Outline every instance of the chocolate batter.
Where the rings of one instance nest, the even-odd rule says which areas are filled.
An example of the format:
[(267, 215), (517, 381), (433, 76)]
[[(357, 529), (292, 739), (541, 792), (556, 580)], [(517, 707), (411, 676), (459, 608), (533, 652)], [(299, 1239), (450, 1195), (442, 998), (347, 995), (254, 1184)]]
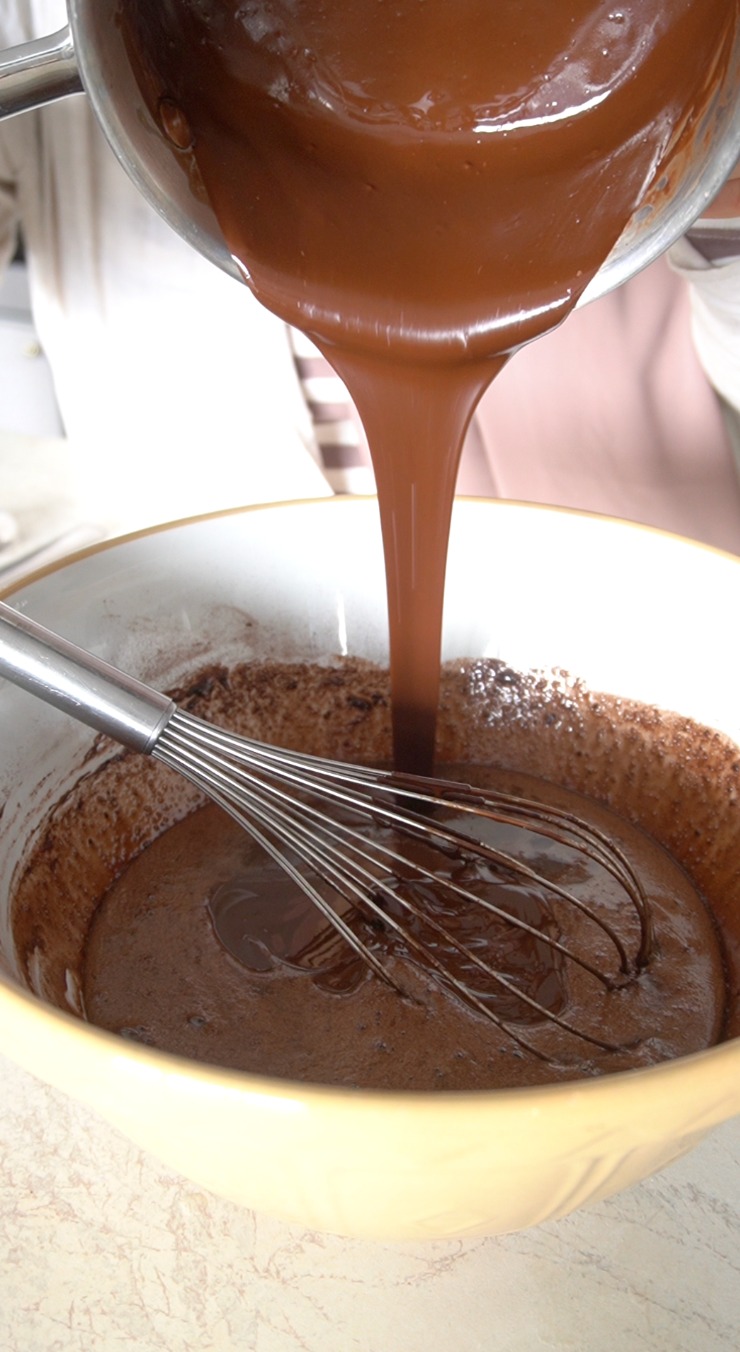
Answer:
[[(738, 1031), (740, 887), (736, 863), (740, 846), (740, 766), (735, 748), (717, 734), (654, 710), (595, 696), (564, 678), (529, 678), (490, 661), (444, 669), (438, 745), (443, 761), (466, 760), (465, 777), (572, 804), (624, 848), (641, 875), (654, 915), (658, 947), (647, 969), (610, 993), (534, 939), (521, 942), (477, 913), (452, 916), (452, 926), (471, 925), (522, 989), (588, 1033), (625, 1049), (605, 1051), (563, 1033), (476, 977), (476, 990), (512, 1024), (512, 1038), (429, 979), (429, 973), (383, 932), (367, 932), (404, 996), (365, 970), (218, 809), (198, 806), (188, 787), (157, 764), (124, 754), (90, 775), (54, 813), (33, 853), (15, 898), (14, 931), (31, 986), (47, 998), (129, 1038), (199, 1059), (267, 1074), (325, 1083), (403, 1088), (482, 1088), (606, 1073), (695, 1051)], [(348, 660), (337, 668), (255, 665), (207, 675), (180, 703), (247, 734), (365, 761), (389, 751), (389, 691), (385, 673)], [(619, 886), (566, 850), (507, 831), (504, 843), (613, 919), (631, 954), (637, 943), (634, 915)], [(504, 903), (522, 910), (539, 931), (569, 937), (578, 950), (614, 974), (615, 958), (591, 926), (535, 888), (507, 888)], [(470, 764), (474, 755), (487, 760), (496, 750), (496, 770)]]
[(311, 335), (346, 381), (365, 425), (376, 475), (387, 565), (396, 763), (426, 773), (432, 766), (438, 683), (443, 584), (451, 502), (466, 425), (484, 389), (513, 351), (564, 319), (614, 244), (641, 199), (690, 137), (731, 50), (737, 16), (736, 0), (496, 0), (340, 0), (261, 0), (257, 3), (203, 0), (127, 0), (120, 17), (149, 107), (197, 190), (207, 196), (247, 283), (270, 309)]

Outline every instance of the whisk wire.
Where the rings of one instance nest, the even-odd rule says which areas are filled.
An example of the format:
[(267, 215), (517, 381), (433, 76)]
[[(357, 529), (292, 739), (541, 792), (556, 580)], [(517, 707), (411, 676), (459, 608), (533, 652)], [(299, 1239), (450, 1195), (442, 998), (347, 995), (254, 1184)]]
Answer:
[[(518, 876), (529, 878), (586, 914), (612, 939), (623, 967), (626, 960), (624, 947), (612, 928), (569, 891), (547, 880), (517, 859), (397, 804), (397, 798), (439, 806), (440, 796), (420, 790), (416, 782), (406, 775), (398, 787), (393, 772), (377, 772), (285, 752), (227, 733), (178, 709), (161, 736), (152, 754), (188, 777), (242, 825), (309, 898), (370, 968), (398, 991), (401, 987), (369, 944), (364, 942), (306, 875), (305, 865), (358, 912), (390, 929), (456, 993), (522, 1047), (541, 1056), (538, 1049), (441, 961), (433, 950), (375, 899), (379, 894), (424, 925), (506, 993), (569, 1034), (605, 1050), (617, 1050), (613, 1044), (586, 1031), (545, 1006), (504, 973), (491, 966), (425, 908), (420, 907), (391, 885), (410, 870), (409, 857), (374, 839), (371, 848), (365, 834), (279, 787), (284, 782), (307, 793), (320, 793), (365, 816), (417, 837), (452, 855), (474, 844), (477, 854)], [(479, 906), (571, 961), (609, 987), (615, 984), (600, 969), (560, 940), (446, 877), (443, 886), (455, 898)], [(440, 885), (439, 874), (414, 860), (412, 878)], [(490, 798), (482, 798), (479, 805), (463, 804), (465, 812), (494, 817)], [(391, 802), (377, 801), (376, 789), (394, 796)], [(457, 811), (460, 802), (445, 795), (443, 801)], [(579, 828), (572, 833), (580, 839), (575, 848), (587, 848)], [(517, 800), (517, 817), (524, 813), (527, 799)], [(528, 819), (527, 829), (538, 830)], [(602, 850), (589, 851), (598, 858)], [(495, 819), (507, 819), (503, 811)]]
[[(576, 908), (605, 933), (617, 952), (622, 976), (629, 977), (648, 963), (653, 944), (650, 910), (641, 882), (621, 850), (594, 826), (584, 824), (574, 814), (515, 795), (482, 794), (465, 785), (448, 785), (443, 781), (421, 781), (413, 776), (355, 766), (280, 749), (215, 728), (211, 737), (211, 726), (178, 710), (176, 723), (190, 717), (186, 735), (199, 743), (204, 754), (211, 755), (216, 746), (252, 773), (264, 769), (273, 777), (315, 793), (320, 782), (321, 794), (345, 807), (350, 806), (406, 833), (430, 840), (441, 850), (445, 842), (457, 852), (473, 841), (477, 856), (525, 878)], [(603, 867), (627, 893), (640, 922), (640, 938), (635, 958), (631, 960), (616, 928), (571, 891), (543, 877), (523, 861), (497, 849), (478, 837), (469, 837), (458, 828), (449, 828), (420, 813), (393, 807), (399, 798), (432, 808), (444, 803), (479, 823), (482, 818), (507, 823), (563, 843), (584, 854)], [(497, 915), (501, 912), (490, 899), (476, 897), (477, 904)]]
[[(353, 949), (378, 976), (404, 996), (408, 994), (367, 943), (362, 942), (343, 918), (276, 842), (272, 834), (280, 828), (277, 838), (363, 913), (370, 913), (402, 939), (405, 947), (410, 949), (469, 1005), (476, 1009), (521, 1047), (544, 1060), (544, 1053), (499, 1015), (437, 958), (436, 954), (375, 901), (368, 887), (384, 894), (417, 919), (421, 919), (462, 956), (541, 1017), (547, 1018), (566, 1032), (605, 1050), (617, 1050), (612, 1044), (591, 1035), (546, 1008), (504, 974), (497, 971), (449, 932), (440, 922), (394, 890), (383, 877), (359, 866), (357, 860), (362, 853), (372, 864), (377, 861), (353, 845), (359, 835), (348, 828), (327, 829), (317, 847), (307, 829), (292, 811), (282, 812), (274, 802), (275, 790), (267, 786), (264, 802), (261, 793), (240, 788), (240, 804), (234, 803), (232, 781), (211, 766), (211, 774), (225, 783), (231, 798), (215, 788), (210, 775), (206, 781), (200, 765), (190, 765), (187, 757), (170, 759), (168, 755), (157, 757), (183, 773), (231, 815), (295, 882)], [(518, 918), (500, 912), (520, 928), (545, 941), (550, 938)], [(454, 891), (476, 903), (482, 899), (455, 886)], [(336, 853), (329, 842), (331, 834), (341, 842), (341, 850)], [(438, 880), (432, 870), (419, 869), (430, 880)], [(311, 819), (323, 815), (307, 809)], [(567, 957), (571, 952), (553, 941)], [(260, 826), (267, 826), (271, 834), (266, 834)], [(389, 850), (392, 858), (404, 858)]]

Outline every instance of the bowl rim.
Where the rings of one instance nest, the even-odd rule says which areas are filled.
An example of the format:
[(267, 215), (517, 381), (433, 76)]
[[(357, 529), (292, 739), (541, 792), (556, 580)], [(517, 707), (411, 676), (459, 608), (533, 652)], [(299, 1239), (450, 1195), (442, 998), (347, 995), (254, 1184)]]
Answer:
[[(352, 510), (359, 505), (377, 503), (377, 495), (373, 493), (301, 498), (252, 503), (220, 508), (207, 512), (155, 523), (89, 543), (18, 576), (14, 566), (14, 581), (4, 586), (0, 569), (0, 599), (7, 601), (26, 588), (81, 561), (139, 540), (198, 524), (287, 509)], [(470, 504), (499, 511), (562, 517), (601, 523), (611, 528), (674, 542), (693, 550), (722, 558), (740, 566), (740, 556), (727, 548), (707, 543), (665, 528), (603, 512), (518, 499), (506, 499), (472, 495), (455, 495), (454, 504)]]

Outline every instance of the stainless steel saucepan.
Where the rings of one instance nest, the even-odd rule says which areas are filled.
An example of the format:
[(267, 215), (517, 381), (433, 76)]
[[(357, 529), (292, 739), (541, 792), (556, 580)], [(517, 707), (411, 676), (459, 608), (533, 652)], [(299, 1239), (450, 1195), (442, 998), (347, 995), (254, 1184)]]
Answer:
[[(120, 0), (68, 0), (68, 27), (41, 40), (21, 45), (0, 54), (0, 117), (11, 116), (73, 94), (87, 95), (114, 153), (142, 193), (175, 230), (206, 257), (234, 276), (239, 275), (210, 208), (192, 193), (185, 173), (149, 112), (128, 61), (117, 16)], [(610, 290), (654, 260), (696, 221), (723, 183), (740, 154), (740, 32), (738, 28), (733, 61), (688, 149), (673, 162), (669, 173), (654, 185), (583, 298), (591, 299)]]

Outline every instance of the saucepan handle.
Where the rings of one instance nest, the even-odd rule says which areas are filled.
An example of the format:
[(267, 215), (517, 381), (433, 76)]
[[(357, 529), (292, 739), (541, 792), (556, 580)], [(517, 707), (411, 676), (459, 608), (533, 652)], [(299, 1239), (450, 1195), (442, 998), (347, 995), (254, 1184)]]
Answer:
[(68, 26), (51, 35), (10, 48), (0, 53), (0, 118), (8, 117), (83, 91), (76, 58), (72, 34)]

